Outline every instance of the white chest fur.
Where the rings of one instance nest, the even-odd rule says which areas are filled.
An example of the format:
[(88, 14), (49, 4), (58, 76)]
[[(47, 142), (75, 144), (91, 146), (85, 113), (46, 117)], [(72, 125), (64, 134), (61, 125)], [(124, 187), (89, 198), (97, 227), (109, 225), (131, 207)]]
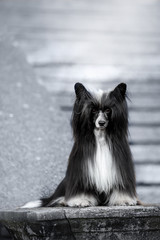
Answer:
[(95, 155), (93, 161), (89, 161), (88, 164), (88, 170), (89, 180), (92, 185), (94, 185), (99, 192), (104, 192), (102, 191), (108, 192), (118, 181), (118, 177), (116, 167), (114, 162), (112, 156), (111, 152), (105, 138), (105, 134), (103, 130), (95, 130), (94, 132), (96, 140), (96, 150)]

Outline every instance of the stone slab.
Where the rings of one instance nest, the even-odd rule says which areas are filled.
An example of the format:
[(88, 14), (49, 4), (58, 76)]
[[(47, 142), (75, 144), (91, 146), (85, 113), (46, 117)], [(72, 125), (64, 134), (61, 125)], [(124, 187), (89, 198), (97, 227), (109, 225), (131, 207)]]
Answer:
[(93, 239), (106, 239), (108, 236), (111, 239), (136, 239), (144, 239), (144, 236), (148, 236), (150, 240), (155, 239), (160, 235), (160, 206), (149, 206), (147, 207), (137, 206), (135, 207), (100, 207), (78, 208), (50, 208), (28, 209), (22, 209), (3, 211), (0, 212), (0, 221), (8, 228), (14, 239), (54, 239), (58, 240), (59, 239), (84, 239), (88, 240)]

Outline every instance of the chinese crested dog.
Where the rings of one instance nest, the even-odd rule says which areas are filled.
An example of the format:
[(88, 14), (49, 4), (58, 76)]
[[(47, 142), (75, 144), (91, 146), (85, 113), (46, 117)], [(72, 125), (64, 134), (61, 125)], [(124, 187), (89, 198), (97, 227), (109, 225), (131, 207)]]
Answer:
[(67, 170), (64, 178), (51, 197), (32, 202), (25, 205), (22, 207), (46, 207), (59, 206), (82, 207), (102, 205), (110, 206), (121, 205), (136, 205), (138, 204), (135, 185), (135, 176), (131, 153), (128, 141), (128, 110), (126, 98), (126, 84), (124, 83), (119, 84), (114, 90), (108, 92), (100, 90), (93, 92), (88, 91), (81, 83), (76, 83), (75, 86), (76, 99), (74, 104), (71, 123), (73, 130), (74, 142), (72, 150), (69, 157)]

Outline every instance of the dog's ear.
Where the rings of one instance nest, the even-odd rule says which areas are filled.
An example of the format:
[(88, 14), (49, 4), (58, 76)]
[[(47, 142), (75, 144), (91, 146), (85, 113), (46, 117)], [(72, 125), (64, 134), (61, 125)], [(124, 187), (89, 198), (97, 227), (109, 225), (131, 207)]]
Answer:
[(75, 88), (75, 92), (77, 97), (77, 99), (85, 98), (89, 98), (90, 96), (90, 94), (83, 85), (84, 84), (78, 83), (76, 83), (74, 87)]
[(117, 86), (116, 87), (113, 91), (112, 93), (116, 98), (120, 98), (119, 97), (123, 99), (125, 99), (126, 95), (127, 85), (125, 83), (121, 83)]

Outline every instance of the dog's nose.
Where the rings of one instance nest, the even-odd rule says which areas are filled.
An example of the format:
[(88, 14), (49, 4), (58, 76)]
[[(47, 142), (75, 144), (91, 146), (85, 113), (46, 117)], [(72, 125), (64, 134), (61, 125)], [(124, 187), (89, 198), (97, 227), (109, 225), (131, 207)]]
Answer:
[(98, 122), (101, 127), (103, 127), (105, 125), (105, 121), (102, 121), (102, 120)]

